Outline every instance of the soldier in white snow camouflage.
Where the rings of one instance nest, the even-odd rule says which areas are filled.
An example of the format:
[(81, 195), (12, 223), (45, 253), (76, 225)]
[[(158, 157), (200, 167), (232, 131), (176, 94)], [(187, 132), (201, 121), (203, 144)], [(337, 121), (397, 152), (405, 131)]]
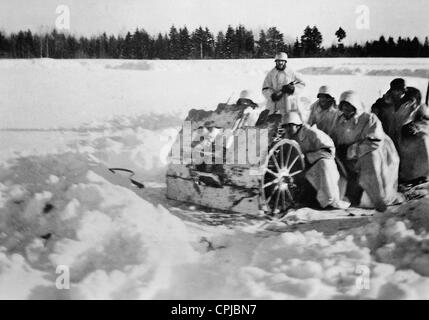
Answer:
[(276, 65), (267, 75), (263, 83), (262, 90), (263, 95), (267, 98), (267, 104), (266, 108), (269, 110), (269, 114), (277, 113), (281, 114), (283, 118), (288, 112), (293, 111), (300, 112), (298, 105), (298, 98), (296, 90), (305, 86), (304, 82), (291, 68), (287, 67), (286, 68), (288, 57), (287, 53), (281, 52), (275, 56), (275, 61)]

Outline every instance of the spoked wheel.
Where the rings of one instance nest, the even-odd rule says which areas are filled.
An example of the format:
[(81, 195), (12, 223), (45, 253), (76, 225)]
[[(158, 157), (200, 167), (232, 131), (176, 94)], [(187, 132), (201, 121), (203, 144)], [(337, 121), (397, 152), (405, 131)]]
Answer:
[(262, 199), (264, 203), (264, 210), (269, 214), (277, 216), (282, 216), (287, 213), (287, 210), (295, 205), (295, 199), (299, 190), (296, 181), (299, 176), (303, 174), (305, 167), (304, 157), (297, 142), (287, 139), (283, 139), (274, 145), (269, 152), (266, 161), (261, 181), (261, 187)]

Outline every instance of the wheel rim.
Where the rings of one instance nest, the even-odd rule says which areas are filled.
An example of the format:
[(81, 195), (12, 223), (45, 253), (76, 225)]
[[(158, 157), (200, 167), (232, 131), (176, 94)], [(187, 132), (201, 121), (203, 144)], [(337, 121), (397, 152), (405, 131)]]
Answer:
[(271, 214), (280, 215), (286, 213), (289, 208), (295, 204), (294, 200), (297, 187), (295, 183), (297, 176), (303, 173), (305, 168), (304, 158), (300, 148), (297, 142), (292, 140), (283, 139), (272, 147), (267, 157), (261, 181), (261, 191), (264, 204), (264, 210)]

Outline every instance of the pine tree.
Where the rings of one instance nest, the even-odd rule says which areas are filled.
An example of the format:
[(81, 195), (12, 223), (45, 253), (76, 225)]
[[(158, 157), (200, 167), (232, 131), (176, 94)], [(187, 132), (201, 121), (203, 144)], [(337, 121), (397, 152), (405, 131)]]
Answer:
[(414, 37), (412, 41), (411, 42), (411, 47), (412, 57), (417, 57), (421, 56), (422, 46), (420, 42), (417, 37)]
[(268, 53), (269, 56), (273, 56), (277, 53), (285, 50), (285, 46), (283, 38), (283, 34), (278, 31), (276, 27), (272, 27), (267, 30)]
[(259, 38), (257, 42), (258, 48), (257, 46), (256, 55), (259, 58), (264, 58), (269, 57), (268, 50), (269, 52), (269, 47), (265, 31), (263, 30), (261, 30), (259, 34)]
[[(66, 50), (67, 58), (71, 59), (72, 58), (76, 58), (76, 57), (78, 50), (78, 43), (75, 37), (68, 35), (66, 39)], [(106, 56), (107, 58), (107, 53)]]
[[(122, 54), (122, 58), (125, 59), (134, 59), (133, 42), (133, 38), (130, 32), (127, 32), (127, 33), (123, 42)], [(91, 48), (90, 50), (90, 57), (91, 55)]]
[(79, 48), (75, 56), (77, 58), (84, 59), (82, 58), (87, 58), (89, 57), (88, 50), (88, 39), (83, 37), (80, 37), (78, 43), (78, 48)]
[(293, 46), (292, 53), (294, 57), (301, 57), (302, 51), (301, 53), (302, 47), (301, 49), (301, 44), (298, 39), (297, 37), (296, 40)]
[(406, 44), (404, 39), (401, 38), (403, 37), (398, 37), (396, 48), (397, 56), (400, 57), (404, 56), (404, 53), (406, 48)]
[(203, 46), (204, 38), (204, 31), (201, 26), (200, 27), (196, 29), (192, 32), (191, 36), (192, 50), (191, 48), (192, 53), (193, 54), (191, 54), (194, 59), (203, 59), (204, 57), (204, 44)]
[(392, 57), (396, 57), (397, 55), (396, 48), (396, 44), (393, 38), (394, 37), (389, 37), (387, 41), (387, 50), (386, 50), (388, 55)]
[(0, 57), (7, 57), (10, 55), (10, 51), (9, 42), (5, 35), (0, 31)]
[(314, 43), (314, 48), (316, 53), (319, 53), (321, 50), (322, 49), (321, 46), (323, 39), (321, 32), (320, 32), (316, 26), (313, 26), (312, 32), (312, 36)]
[(250, 30), (245, 32), (245, 36), (244, 47), (246, 54), (246, 58), (253, 58), (255, 53), (255, 42), (253, 32)]
[(204, 30), (200, 25), (191, 35), (192, 51), (191, 56), (196, 59), (210, 58), (214, 57), (215, 51), (215, 41), (212, 34), (206, 26)]
[(203, 41), (204, 49), (203, 47), (205, 55), (208, 58), (212, 58), (214, 57), (215, 43), (214, 37), (213, 35), (208, 28), (209, 27), (205, 27), (204, 32), (204, 43)]
[(138, 59), (143, 59), (143, 54), (141, 44), (142, 40), (141, 38), (141, 34), (138, 28), (137, 28), (133, 34), (131, 38), (131, 46), (133, 54), (133, 58)]
[(159, 33), (157, 38), (154, 42), (154, 51), (153, 56), (156, 58), (160, 59), (164, 59), (168, 58), (168, 36), (166, 35), (163, 36), (161, 33)]
[(233, 48), (234, 56), (238, 58), (242, 58), (244, 54), (245, 48), (245, 35), (246, 31), (244, 27), (240, 24), (235, 30), (235, 42), (234, 40)]
[(16, 53), (16, 57), (21, 58), (27, 58), (26, 53), (26, 47), (25, 40), (25, 36), (23, 31), (19, 31), (17, 35), (16, 36), (15, 43)]
[(426, 35), (422, 51), (422, 56), (425, 57), (429, 57), (429, 40), (427, 36)]
[(412, 57), (413, 55), (413, 47), (411, 39), (408, 36), (405, 41), (404, 57)]
[(107, 49), (107, 53), (108, 57), (118, 59), (120, 56), (119, 40), (114, 37), (115, 36), (110, 36), (108, 40)]
[[(346, 34), (345, 30), (340, 27), (339, 28), (335, 33), (336, 38), (337, 36), (338, 44), (338, 50), (339, 54), (344, 54), (344, 45), (342, 42), (342, 40), (346, 38), (347, 34)], [(337, 50), (336, 49), (334, 46), (333, 51)]]
[(307, 26), (304, 31), (303, 35), (301, 37), (301, 41), (303, 56), (313, 56), (319, 54), (321, 50), (321, 44), (323, 40), (322, 35), (319, 31), (315, 25), (312, 29), (310, 26)]
[(219, 31), (216, 37), (215, 48), (215, 58), (220, 59), (225, 58), (224, 52), (223, 51), (225, 39), (224, 33), (221, 31)]
[(229, 25), (225, 34), (225, 38), (223, 50), (224, 56), (226, 58), (234, 58), (234, 50), (235, 36), (235, 32), (233, 28)]
[(168, 35), (169, 37), (169, 58), (172, 59), (179, 59), (180, 55), (181, 48), (180, 47), (180, 41), (179, 34), (177, 30), (174, 25), (170, 28), (170, 30)]
[(106, 33), (105, 32), (100, 36), (98, 38), (98, 57), (102, 59), (104, 59), (108, 58), (108, 52), (107, 54), (108, 48), (108, 41)]
[(179, 48), (180, 46), (179, 57), (181, 59), (189, 59), (191, 56), (192, 45), (190, 36), (187, 28), (186, 25), (183, 29), (179, 29)]
[(345, 30), (343, 30), (340, 26), (339, 29), (335, 32), (335, 36), (337, 37), (339, 45), (341, 42), (342, 44), (342, 40), (346, 38), (346, 34)]

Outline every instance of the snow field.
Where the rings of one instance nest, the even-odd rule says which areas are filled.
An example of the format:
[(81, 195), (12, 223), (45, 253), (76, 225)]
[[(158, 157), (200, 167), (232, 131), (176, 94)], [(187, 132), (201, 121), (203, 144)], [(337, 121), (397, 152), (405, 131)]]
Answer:
[[(219, 102), (236, 101), (242, 89), (252, 89), (262, 102), (261, 88), (265, 75), (274, 65), (272, 59), (248, 60), (190, 60), (186, 61), (104, 60), (68, 60), (37, 59), (33, 60), (0, 60), (0, 111), (2, 115), (0, 122), (0, 128), (63, 128), (78, 127), (87, 122), (102, 121), (124, 115), (136, 117), (153, 112), (159, 114), (173, 114), (183, 118), (191, 108), (214, 109)], [(361, 93), (362, 99), (368, 108), (388, 87), (390, 80), (396, 76), (404, 76), (410, 85), (416, 86), (426, 93), (429, 59), (386, 59), (382, 58), (354, 59), (334, 58), (336, 59), (290, 59), (288, 65), (296, 71), (302, 71), (303, 77), (307, 84), (301, 95), (304, 108), (316, 99), (317, 91), (321, 85), (331, 85), (337, 97), (345, 90), (354, 89)]]
[[(213, 109), (218, 103), (236, 99), (241, 89), (248, 88), (258, 91), (264, 75), (273, 65), (271, 60), (245, 61), (138, 61), (82, 60), (64, 61), (42, 60), (1, 60), (0, 65), (0, 94), (1, 128), (40, 128), (42, 131), (0, 131), (0, 298), (9, 299), (230, 299), (335, 299), (342, 298), (429, 299), (429, 238), (428, 197), (413, 201), (376, 215), (369, 225), (328, 236), (315, 231), (286, 233), (271, 232), (260, 228), (260, 221), (249, 222), (250, 226), (231, 225), (215, 226), (182, 217), (209, 215), (197, 208), (190, 213), (179, 207), (172, 207), (161, 194), (155, 199), (140, 196), (123, 177), (109, 173), (107, 167), (123, 167), (136, 171), (135, 177), (157, 192), (164, 182), (166, 157), (182, 119), (190, 108)], [(309, 106), (321, 84), (330, 84), (337, 94), (356, 86), (367, 106), (385, 90), (394, 75), (406, 74), (408, 82), (424, 91), (428, 81), (420, 76), (429, 69), (429, 59), (291, 59), (290, 64), (297, 71), (302, 70), (308, 84), (302, 95), (303, 106)], [(55, 285), (58, 275), (55, 270), (60, 264), (70, 268), (70, 290), (58, 290)], [(48, 130), (54, 127), (64, 127), (72, 130)]]

